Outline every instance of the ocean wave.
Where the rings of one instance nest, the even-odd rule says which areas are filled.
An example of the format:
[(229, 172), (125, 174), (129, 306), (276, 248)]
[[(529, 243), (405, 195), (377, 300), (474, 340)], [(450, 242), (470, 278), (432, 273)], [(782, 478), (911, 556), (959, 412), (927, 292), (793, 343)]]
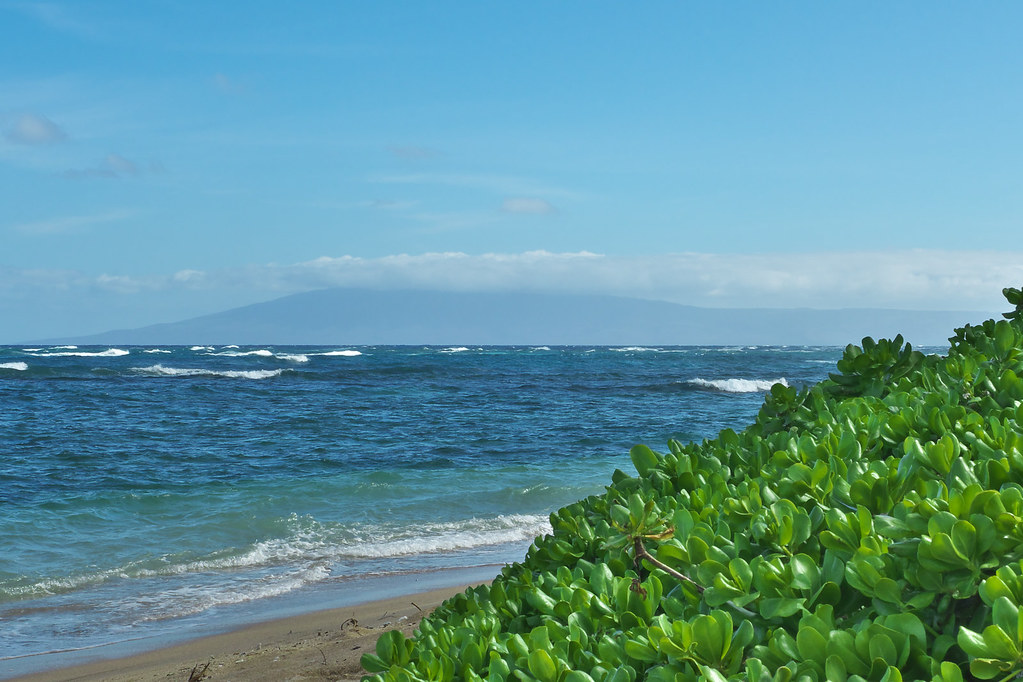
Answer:
[(331, 351), (311, 354), (309, 355), (322, 356), (333, 356), (354, 357), (363, 355), (362, 352), (355, 350), (339, 350), (335, 351)]
[(309, 362), (309, 358), (308, 355), (302, 354), (279, 354), (275, 356), (279, 359), (292, 362), (303, 363)]
[(275, 355), (273, 351), (266, 349), (259, 349), (259, 350), (232, 352), (224, 352), (216, 353), (217, 356), (228, 357), (245, 357), (249, 356), (270, 357), (274, 357)]
[(463, 347), (451, 347), (445, 348), (440, 350), (440, 352), (447, 353), (451, 353), (466, 352), (470, 350), (468, 347), (461, 346)]
[(156, 348), (152, 349), (148, 349), (143, 351), (144, 353), (155, 354), (171, 354), (173, 351), (163, 349)]
[(646, 347), (636, 346), (631, 346), (627, 347), (621, 347), (609, 348), (609, 350), (616, 352), (661, 352), (661, 349), (657, 348)]
[(330, 579), (330, 569), (321, 564), (304, 567), (284, 573), (263, 576), (256, 582), (247, 582), (242, 585), (208, 585), (204, 584), (184, 586), (139, 598), (139, 605), (144, 607), (133, 622), (142, 623), (184, 617), (203, 612), (213, 607), (237, 604), (283, 595), (311, 584)]
[(483, 519), (474, 518), (456, 522), (422, 524), (413, 528), (414, 532), (401, 532), (388, 537), (386, 532), (361, 538), (348, 549), (342, 555), (354, 558), (382, 558), (463, 550), (492, 545), (529, 541), (537, 536), (551, 532), (549, 517), (542, 515), (521, 515), (515, 514)]
[(194, 345), (196, 346), (189, 347), (191, 351), (206, 351), (211, 352), (215, 350), (215, 348), (211, 346)]
[(8, 363), (0, 363), (0, 370), (28, 371), (28, 364), (24, 362), (12, 362)]
[[(131, 351), (117, 348), (111, 348), (104, 351), (91, 352), (85, 351), (65, 351), (55, 352), (49, 351), (36, 354), (36, 357), (117, 357), (129, 355)], [(69, 347), (56, 347), (59, 348), (77, 348), (73, 346)]]
[(537, 347), (533, 347), (529, 350), (536, 351), (549, 351), (551, 350), (549, 346), (539, 346)]
[[(527, 542), (552, 530), (546, 515), (513, 514), (448, 522), (435, 522), (401, 526), (370, 524), (348, 527), (322, 523), (293, 515), (286, 523), (290, 530), (285, 536), (259, 541), (245, 547), (223, 549), (206, 556), (167, 555), (64, 577), (47, 577), (0, 586), (0, 599), (21, 599), (68, 593), (118, 580), (158, 579), (179, 576), (211, 576), (220, 573), (238, 575), (238, 571), (255, 571), (260, 577), (239, 582), (232, 578), (228, 583), (244, 585), (238, 592), (246, 597), (231, 597), (221, 590), (211, 590), (208, 578), (200, 580), (207, 585), (179, 586), (160, 595), (149, 594), (153, 605), (162, 604), (173, 609), (175, 616), (183, 615), (182, 611), (197, 612), (216, 605), (280, 594), (329, 577), (331, 566), (362, 560), (376, 561), (428, 554), (455, 553), (490, 546)], [(201, 599), (182, 598), (184, 591), (201, 590)]]
[(774, 384), (789, 385), (784, 377), (766, 380), (734, 378), (718, 380), (709, 380), (698, 378), (686, 381), (687, 385), (730, 393), (748, 393), (769, 391)]
[(215, 370), (200, 368), (180, 368), (168, 367), (158, 364), (147, 367), (140, 367), (132, 368), (132, 371), (155, 376), (176, 377), (208, 376), (230, 378), (257, 379), (265, 379), (278, 376), (283, 373), (283, 369), (265, 370), (250, 370), (246, 371), (234, 370)]

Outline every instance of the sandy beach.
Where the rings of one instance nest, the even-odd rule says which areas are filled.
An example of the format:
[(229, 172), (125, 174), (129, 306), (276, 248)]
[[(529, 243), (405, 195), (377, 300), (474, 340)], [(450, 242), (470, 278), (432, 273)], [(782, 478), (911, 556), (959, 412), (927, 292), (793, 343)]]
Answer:
[(186, 682), (190, 679), (252, 681), (323, 680), (340, 681), (359, 680), (364, 673), (360, 663), (361, 654), (374, 651), (376, 639), (386, 630), (399, 629), (408, 634), (415, 629), (422, 617), (446, 599), (465, 590), (464, 586), (433, 590), (264, 622), (223, 634), (209, 636), (173, 646), (126, 657), (58, 668), (13, 679), (25, 682), (88, 681), (128, 682), (157, 680)]

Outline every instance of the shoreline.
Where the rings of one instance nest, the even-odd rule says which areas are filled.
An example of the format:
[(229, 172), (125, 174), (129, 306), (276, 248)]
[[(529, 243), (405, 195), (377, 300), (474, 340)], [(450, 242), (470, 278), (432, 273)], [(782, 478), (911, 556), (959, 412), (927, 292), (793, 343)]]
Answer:
[[(417, 627), (420, 620), (445, 600), (486, 581), (474, 581), (459, 586), (436, 588), (269, 620), (163, 647), (124, 656), (63, 665), (56, 661), (54, 667), (14, 677), (0, 676), (12, 682), (57, 682), (74, 680), (82, 682), (127, 682), (151, 680), (188, 680), (193, 670), (201, 671), (209, 663), (200, 679), (247, 680), (258, 682), (313, 680), (357, 681), (365, 674), (360, 663), (362, 653), (373, 652), (377, 638), (388, 630), (399, 629), (408, 636)], [(0, 667), (14, 659), (0, 662)]]

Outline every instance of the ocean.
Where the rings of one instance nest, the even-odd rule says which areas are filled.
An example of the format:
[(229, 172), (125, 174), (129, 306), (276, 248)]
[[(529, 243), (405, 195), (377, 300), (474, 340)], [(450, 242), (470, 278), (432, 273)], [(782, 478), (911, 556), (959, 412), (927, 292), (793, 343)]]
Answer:
[(0, 678), (161, 645), (254, 621), (372, 598), (379, 590), (412, 590), (493, 577), (503, 564), (521, 559), (533, 538), (549, 530), (548, 515), (559, 507), (604, 489), (616, 467), (632, 473), (628, 450), (639, 442), (665, 452), (668, 439), (688, 441), (714, 437), (723, 428), (743, 429), (754, 418), (770, 385), (778, 381), (795, 387), (818, 382), (833, 371), (842, 349), (825, 347), (138, 347), (0, 347)]

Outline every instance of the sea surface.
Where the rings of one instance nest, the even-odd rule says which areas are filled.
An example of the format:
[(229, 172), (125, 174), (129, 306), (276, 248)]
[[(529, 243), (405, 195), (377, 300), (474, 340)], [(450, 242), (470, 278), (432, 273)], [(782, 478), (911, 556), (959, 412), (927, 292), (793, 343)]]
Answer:
[(382, 579), (394, 586), (431, 587), (443, 576), (493, 576), (503, 564), (521, 559), (534, 536), (549, 532), (549, 512), (604, 488), (616, 467), (632, 473), (628, 449), (638, 442), (664, 452), (668, 439), (699, 440), (751, 423), (772, 383), (805, 386), (827, 377), (842, 350), (822, 347), (160, 347), (7, 347), (0, 347), (0, 677), (87, 660), (88, 656), (120, 655), (119, 642), (154, 648), (182, 636), (292, 612), (339, 605), (369, 596)]

